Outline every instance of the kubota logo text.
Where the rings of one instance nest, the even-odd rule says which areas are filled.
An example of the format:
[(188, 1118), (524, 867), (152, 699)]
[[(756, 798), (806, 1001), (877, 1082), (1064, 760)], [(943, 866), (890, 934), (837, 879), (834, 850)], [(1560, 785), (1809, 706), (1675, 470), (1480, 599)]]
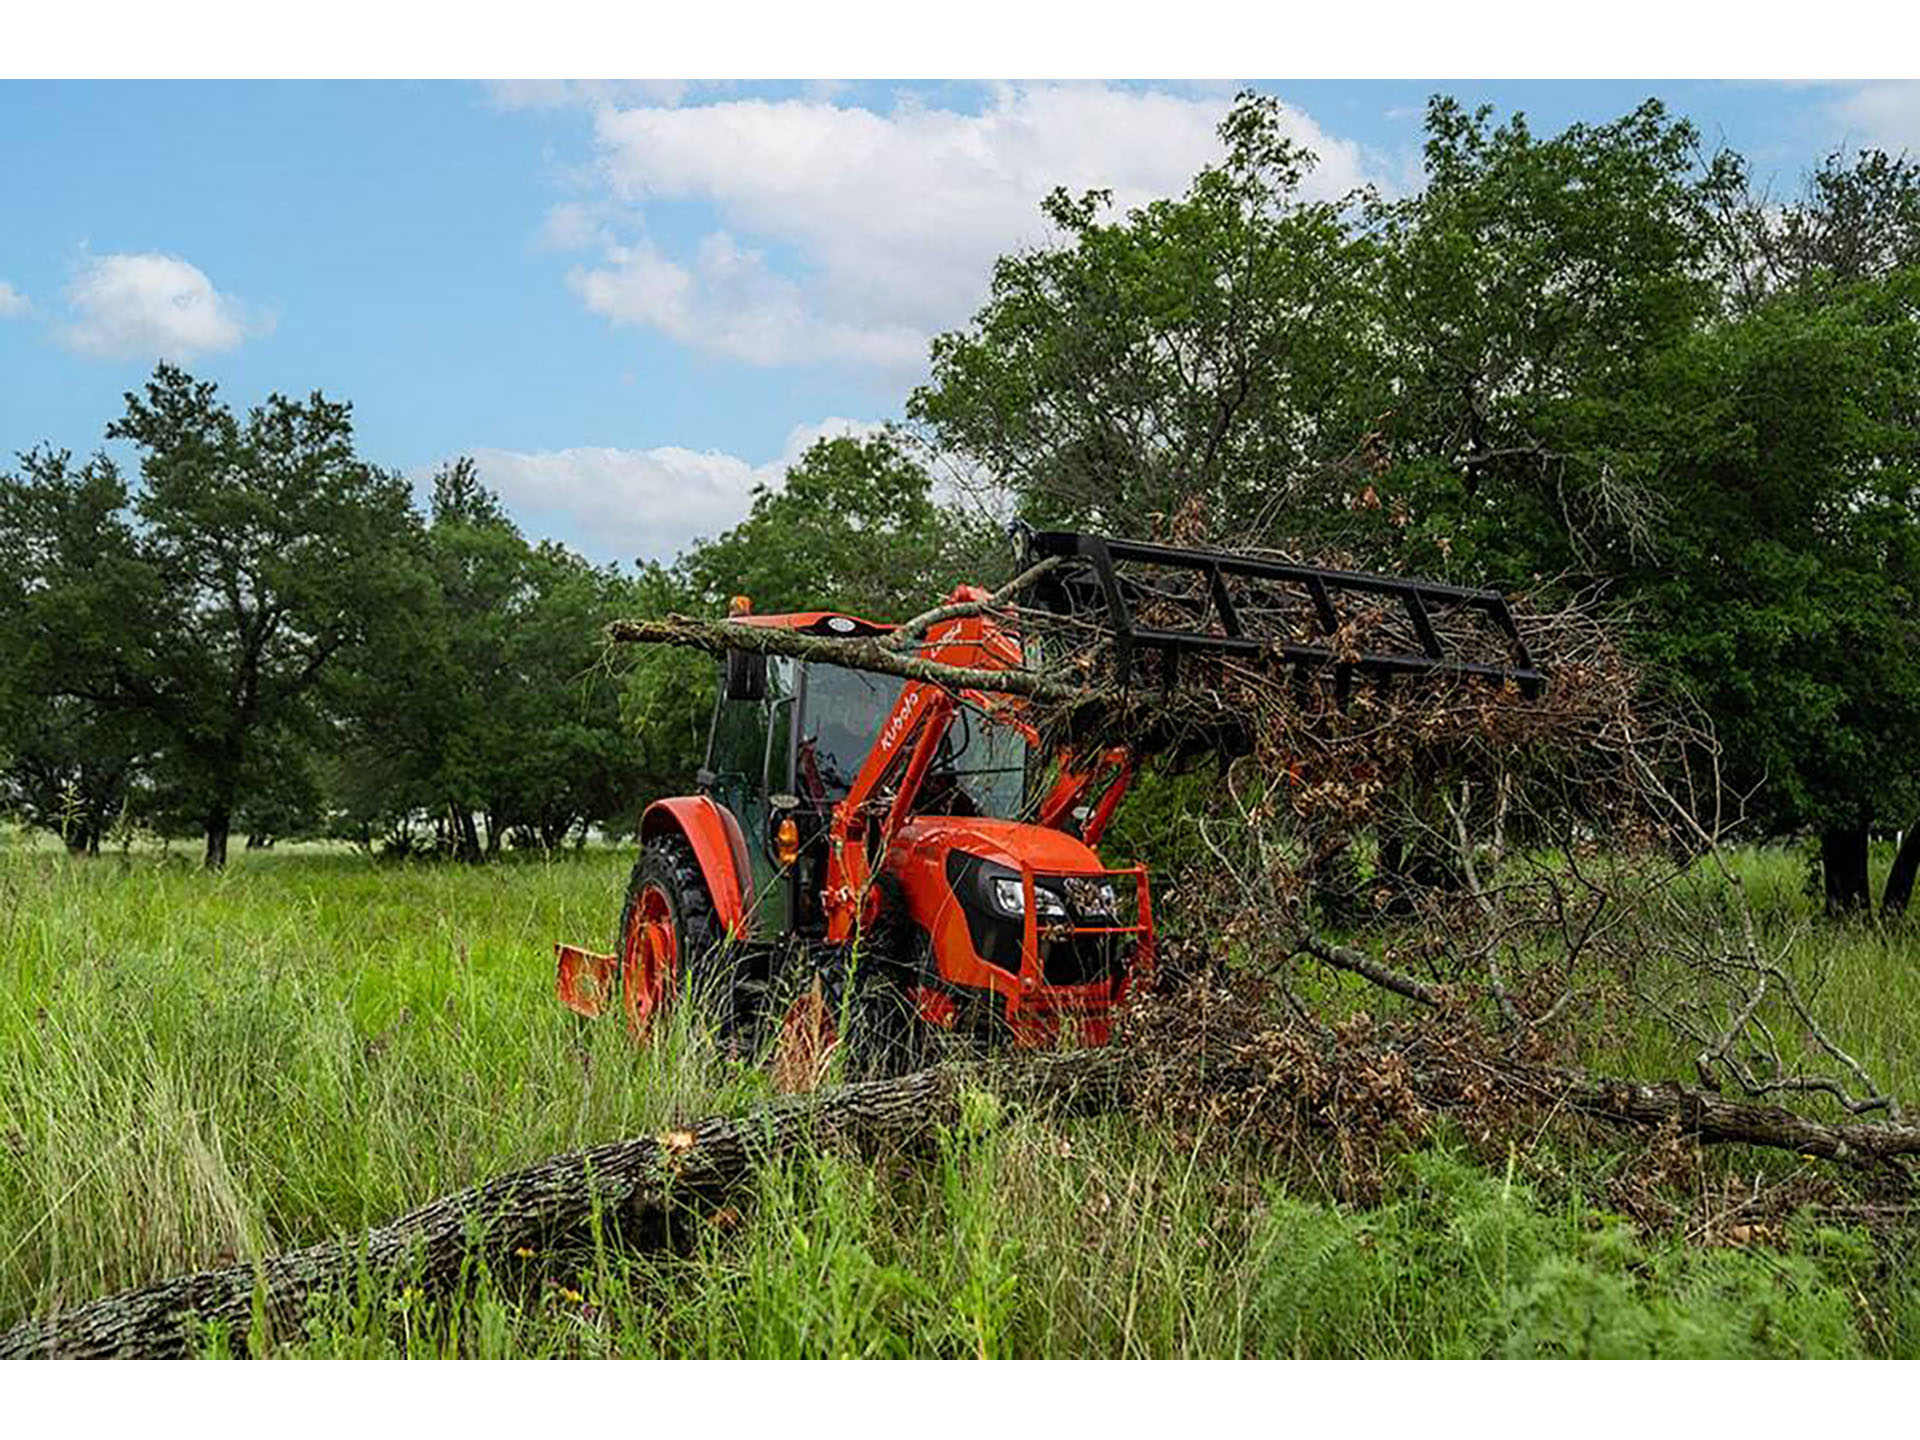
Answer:
[(883, 731), (880, 744), (883, 751), (891, 752), (903, 732), (907, 728), (923, 697), (924, 691), (918, 688), (909, 690), (903, 698), (901, 705)]

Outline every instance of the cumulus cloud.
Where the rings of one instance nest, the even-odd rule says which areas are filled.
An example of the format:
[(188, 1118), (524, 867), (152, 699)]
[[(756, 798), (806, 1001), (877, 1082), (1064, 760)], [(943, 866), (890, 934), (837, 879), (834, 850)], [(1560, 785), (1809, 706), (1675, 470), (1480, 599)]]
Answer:
[(1878, 148), (1897, 155), (1903, 152), (1920, 153), (1920, 82), (1904, 80), (1866, 82), (1853, 88), (1833, 105), (1834, 112), (1848, 133), (1848, 143), (1863, 148)]
[[(1048, 239), (1038, 202), (1053, 187), (1110, 189), (1122, 209), (1182, 191), (1198, 167), (1219, 157), (1217, 126), (1227, 102), (1218, 95), (1065, 84), (996, 86), (977, 114), (904, 100), (887, 114), (820, 96), (776, 101), (743, 99), (688, 105), (603, 103), (594, 110), (601, 194), (593, 207), (572, 202), (549, 218), (549, 239), (564, 237), (598, 253), (572, 270), (568, 282), (591, 312), (755, 364), (837, 359), (909, 373), (923, 363), (930, 335), (963, 322), (981, 302), (993, 259), (1008, 250)], [(1286, 129), (1321, 157), (1308, 193), (1337, 196), (1365, 181), (1365, 158), (1357, 146), (1326, 133), (1306, 113), (1289, 109)], [(671, 254), (647, 236), (650, 205), (691, 201), (711, 206), (719, 221), (698, 243)]]
[(5, 280), (0, 280), (0, 320), (25, 315), (33, 308), (27, 296)]
[(154, 252), (108, 254), (90, 258), (67, 288), (66, 297), (72, 320), (59, 332), (64, 343), (79, 353), (100, 358), (188, 360), (200, 355), (234, 350), (250, 336), (272, 328), (269, 320), (252, 316), (239, 300), (216, 289), (205, 272), (180, 257)]
[(839, 435), (866, 436), (884, 428), (877, 422), (833, 418), (793, 427), (777, 459), (757, 465), (733, 454), (668, 446), (645, 449), (579, 447), (538, 453), (483, 448), (471, 452), (483, 479), (530, 531), (564, 540), (597, 560), (670, 559), (697, 538), (713, 536), (745, 518), (755, 484), (778, 485), (788, 468), (818, 439)]

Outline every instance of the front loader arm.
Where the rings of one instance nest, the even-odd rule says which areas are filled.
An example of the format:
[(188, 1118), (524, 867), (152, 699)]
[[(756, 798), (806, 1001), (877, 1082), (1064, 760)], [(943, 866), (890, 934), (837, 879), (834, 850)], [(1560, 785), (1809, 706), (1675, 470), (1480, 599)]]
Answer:
[(847, 794), (833, 809), (828, 829), (828, 851), (823, 897), (828, 941), (841, 942), (850, 939), (862, 914), (872, 878), (873, 855), (882, 854), (908, 815), (958, 702), (939, 686), (913, 680), (904, 687)]
[(1138, 758), (1130, 746), (1116, 745), (1100, 751), (1089, 765), (1080, 767), (1077, 755), (1070, 749), (1062, 751), (1057, 779), (1040, 804), (1036, 822), (1048, 828), (1068, 829), (1076, 809), (1087, 803), (1087, 797), (1094, 796), (1086, 817), (1074, 831), (1086, 844), (1096, 846), (1136, 774)]
[[(922, 785), (963, 697), (991, 706), (1005, 699), (965, 690), (960, 695), (932, 682), (908, 680), (846, 796), (835, 808), (830, 821), (824, 899), (829, 941), (850, 939), (867, 903), (875, 862), (911, 814)], [(973, 613), (932, 625), (919, 649), (922, 657), (957, 669), (987, 671), (1018, 669), (1023, 661), (1020, 640), (983, 613)], [(990, 593), (973, 586), (960, 586), (949, 599), (956, 605), (990, 600)]]

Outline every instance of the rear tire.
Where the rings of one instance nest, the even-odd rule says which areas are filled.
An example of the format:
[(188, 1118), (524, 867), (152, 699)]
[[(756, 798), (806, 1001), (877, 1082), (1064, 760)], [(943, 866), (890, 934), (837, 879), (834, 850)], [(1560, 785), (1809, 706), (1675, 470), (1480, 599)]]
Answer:
[(616, 939), (622, 1007), (632, 1034), (643, 1039), (661, 1010), (672, 1003), (684, 984), (699, 990), (717, 986), (719, 968), (713, 956), (723, 936), (714, 905), (690, 846), (678, 835), (662, 835), (646, 843), (633, 869)]

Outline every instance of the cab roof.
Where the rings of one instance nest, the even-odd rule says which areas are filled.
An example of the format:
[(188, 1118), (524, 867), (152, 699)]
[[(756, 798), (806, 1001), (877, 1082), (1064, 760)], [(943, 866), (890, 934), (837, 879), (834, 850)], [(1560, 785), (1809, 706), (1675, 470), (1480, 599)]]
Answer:
[(732, 623), (793, 630), (822, 635), (844, 637), (887, 634), (898, 628), (894, 624), (872, 622), (862, 618), (837, 612), (811, 611), (782, 614), (757, 615), (749, 613), (729, 617)]

